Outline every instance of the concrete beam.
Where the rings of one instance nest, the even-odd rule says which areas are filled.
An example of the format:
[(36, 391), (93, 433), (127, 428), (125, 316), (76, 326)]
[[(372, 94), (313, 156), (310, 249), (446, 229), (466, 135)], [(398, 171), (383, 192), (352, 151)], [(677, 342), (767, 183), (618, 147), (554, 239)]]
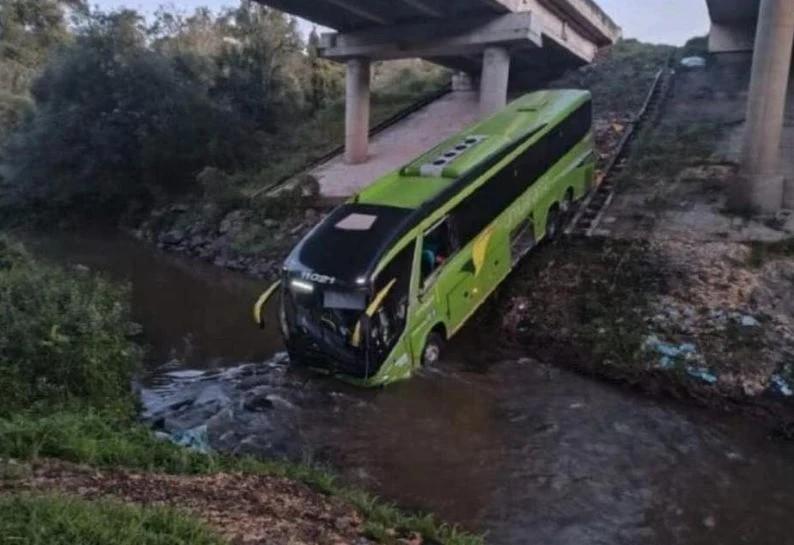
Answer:
[(622, 29), (592, 0), (541, 0), (542, 4), (549, 10), (559, 13), (561, 18), (569, 20), (572, 26), (576, 28), (578, 32), (598, 46), (603, 47), (614, 43), (622, 37)]
[(572, 53), (580, 58), (583, 62), (588, 63), (593, 61), (600, 47), (591, 39), (584, 35), (578, 27), (569, 24), (565, 19), (561, 19), (556, 10), (550, 9), (546, 3), (539, 0), (524, 0), (528, 9), (534, 14), (543, 30), (544, 38), (550, 38)]
[(360, 58), (347, 60), (346, 89), (346, 115), (345, 138), (345, 157), (347, 164), (358, 164), (366, 162), (368, 157), (369, 137), (371, 68), (369, 59)]
[(794, 0), (762, 0), (757, 29), (747, 115), (747, 124), (742, 155), (742, 172), (744, 180), (733, 196), (734, 206), (758, 212), (773, 213), (782, 208), (784, 183), (780, 168), (780, 151), (788, 86), (791, 73), (792, 50), (794, 46)]
[(712, 22), (711, 29), (709, 35), (709, 51), (712, 53), (728, 53), (747, 52), (752, 51), (754, 46), (756, 25), (754, 21), (747, 21), (743, 23), (722, 23)]
[(342, 61), (352, 58), (363, 57), (380, 60), (417, 57), (437, 57), (465, 55), (482, 52), (487, 47), (496, 45), (509, 48), (523, 48), (541, 46), (543, 29), (539, 20), (533, 13), (523, 12), (489, 18), (473, 17), (449, 21), (394, 25), (387, 28), (378, 28), (352, 32), (326, 34), (321, 37), (320, 52), (324, 57)]

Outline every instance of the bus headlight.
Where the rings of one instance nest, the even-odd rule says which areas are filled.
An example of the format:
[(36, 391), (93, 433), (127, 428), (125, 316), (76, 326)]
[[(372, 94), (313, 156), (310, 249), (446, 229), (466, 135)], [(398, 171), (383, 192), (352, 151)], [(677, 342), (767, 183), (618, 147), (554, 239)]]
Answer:
[(296, 279), (293, 279), (290, 283), (291, 288), (295, 291), (308, 294), (314, 292), (314, 287), (311, 283)]

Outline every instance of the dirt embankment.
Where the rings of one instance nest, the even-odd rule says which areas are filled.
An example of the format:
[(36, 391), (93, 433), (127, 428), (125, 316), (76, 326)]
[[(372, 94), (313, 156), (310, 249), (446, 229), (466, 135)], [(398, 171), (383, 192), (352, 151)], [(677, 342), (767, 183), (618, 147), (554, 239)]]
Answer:
[(762, 264), (754, 262), (754, 246), (741, 243), (589, 239), (564, 241), (542, 248), (516, 273), (501, 301), (494, 303), (501, 315), (492, 317), (515, 344), (535, 358), (560, 363), (588, 373), (631, 384), (646, 391), (696, 399), (708, 405), (748, 410), (771, 420), (774, 425), (788, 433), (794, 420), (794, 314), (789, 294), (794, 286), (794, 259), (772, 255)]
[[(363, 516), (341, 500), (319, 494), (306, 486), (283, 478), (226, 473), (204, 476), (176, 476), (119, 470), (100, 470), (57, 461), (42, 461), (32, 466), (23, 478), (10, 480), (0, 480), (0, 494), (27, 492), (31, 493), (64, 494), (90, 500), (111, 499), (130, 504), (170, 507), (200, 518), (231, 543), (243, 545), (262, 545), (276, 543), (288, 543), (294, 545), (366, 545), (375, 543), (366, 537), (366, 524)], [(399, 543), (421, 544), (421, 538), (406, 535)]]
[[(789, 216), (761, 219), (733, 214), (726, 208), (728, 191), (736, 179), (736, 141), (741, 138), (741, 122), (735, 113), (743, 109), (749, 75), (749, 60), (726, 65), (711, 58), (705, 70), (678, 69), (658, 120), (641, 132), (631, 148), (627, 166), (615, 181), (618, 189), (599, 229), (607, 238), (562, 241), (539, 250), (509, 283), (508, 296), (494, 305), (508, 312), (495, 318), (509, 337), (532, 355), (634, 385), (645, 390), (696, 399), (706, 404), (745, 409), (768, 418), (788, 435), (794, 435), (794, 341), (794, 222)], [(621, 122), (605, 118), (596, 120), (598, 144), (606, 155)], [(594, 95), (613, 92), (598, 79), (593, 83)]]

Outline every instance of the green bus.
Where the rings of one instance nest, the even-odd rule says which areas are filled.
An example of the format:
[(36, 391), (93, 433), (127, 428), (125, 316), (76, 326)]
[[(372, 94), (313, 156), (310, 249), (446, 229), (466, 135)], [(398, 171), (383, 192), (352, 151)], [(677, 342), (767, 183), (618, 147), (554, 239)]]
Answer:
[(363, 386), (377, 386), (408, 378), (423, 365), (435, 364), (445, 343), (455, 335), (529, 250), (542, 240), (555, 238), (575, 201), (584, 197), (594, 184), (595, 161), (590, 92), (575, 90), (546, 90), (525, 95), (494, 116), (463, 131), (402, 168), (379, 179), (332, 212), (301, 241), (285, 261), (281, 280), (262, 295), (254, 307), (254, 319), (264, 328), (263, 308), (271, 297), (280, 293), (279, 321), (291, 360)]

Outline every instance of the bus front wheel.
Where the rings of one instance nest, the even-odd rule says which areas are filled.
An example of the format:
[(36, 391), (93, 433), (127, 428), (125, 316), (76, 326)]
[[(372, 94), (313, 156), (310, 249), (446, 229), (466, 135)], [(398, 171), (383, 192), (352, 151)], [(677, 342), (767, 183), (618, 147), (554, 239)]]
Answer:
[(444, 345), (444, 340), (441, 335), (435, 332), (429, 334), (422, 352), (421, 362), (424, 367), (436, 365), (439, 362)]

